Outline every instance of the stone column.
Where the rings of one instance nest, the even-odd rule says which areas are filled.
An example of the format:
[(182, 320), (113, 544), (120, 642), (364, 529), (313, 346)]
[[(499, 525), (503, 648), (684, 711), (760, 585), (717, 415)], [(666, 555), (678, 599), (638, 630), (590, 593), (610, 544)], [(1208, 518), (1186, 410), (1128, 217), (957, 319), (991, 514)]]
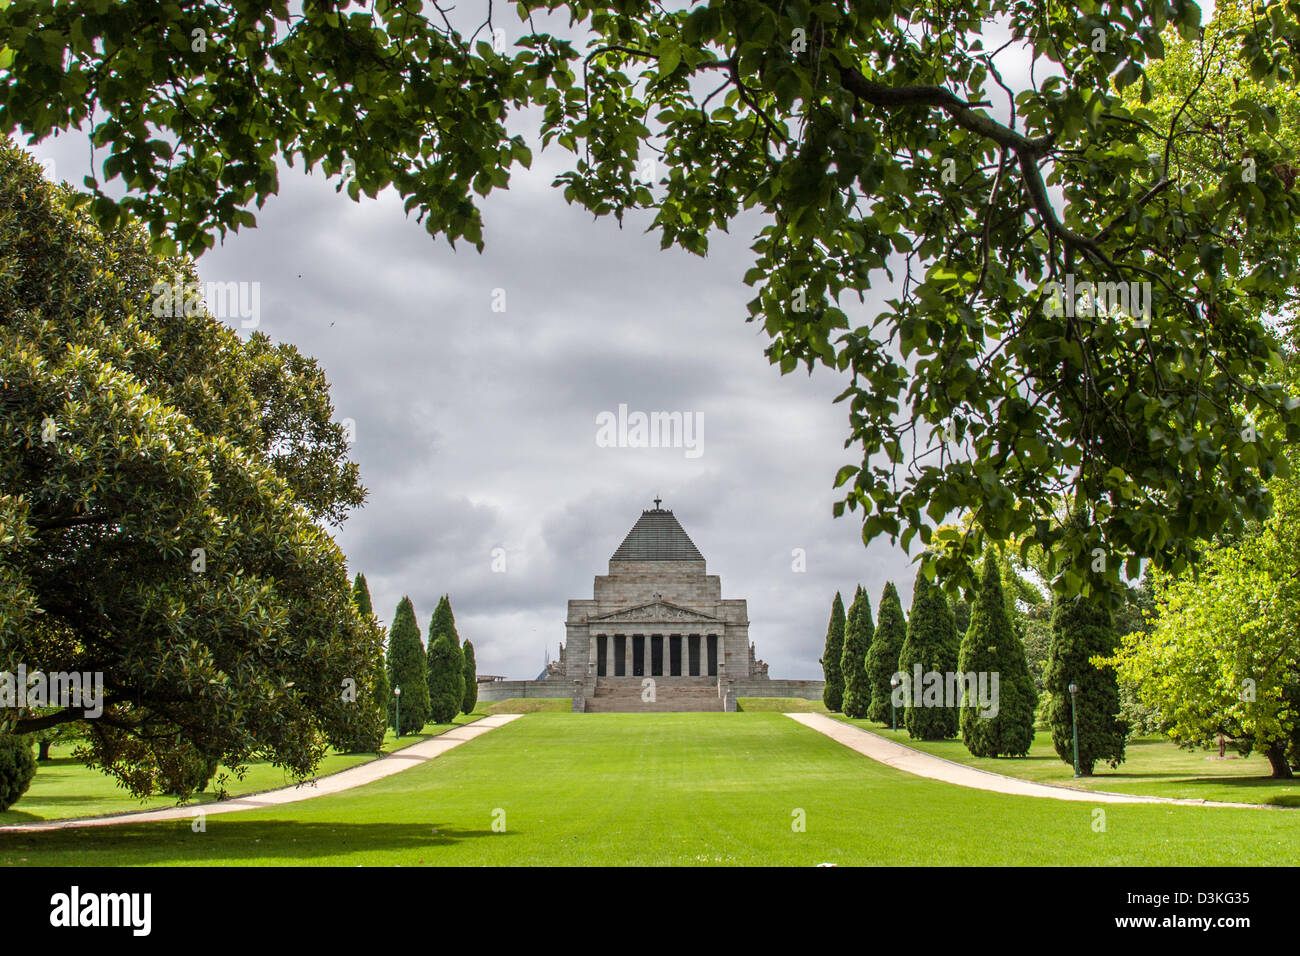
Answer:
[(625, 676), (629, 677), (633, 676), (633, 635), (625, 635)]
[(589, 662), (588, 672), (593, 677), (598, 676), (598, 643), (599, 639), (597, 635), (593, 634), (590, 637)]

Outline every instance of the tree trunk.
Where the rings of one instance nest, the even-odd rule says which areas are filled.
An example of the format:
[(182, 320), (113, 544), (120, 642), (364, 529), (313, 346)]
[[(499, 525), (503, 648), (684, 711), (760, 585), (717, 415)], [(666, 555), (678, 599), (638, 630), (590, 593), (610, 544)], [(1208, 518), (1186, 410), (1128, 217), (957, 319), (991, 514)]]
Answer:
[(38, 743), (38, 753), (37, 760), (43, 762), (50, 760), (50, 753), (51, 741), (47, 740), (40, 740)]
[(1289, 779), (1294, 776), (1288, 763), (1285, 742), (1281, 741), (1273, 741), (1266, 752), (1272, 768), (1272, 778), (1279, 779)]

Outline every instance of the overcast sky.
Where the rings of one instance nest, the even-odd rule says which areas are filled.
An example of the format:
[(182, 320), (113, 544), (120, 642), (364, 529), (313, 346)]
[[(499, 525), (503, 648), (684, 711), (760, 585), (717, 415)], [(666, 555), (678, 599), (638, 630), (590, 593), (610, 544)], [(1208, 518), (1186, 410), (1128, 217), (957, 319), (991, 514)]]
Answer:
[[(198, 263), (204, 281), (260, 282), (260, 330), (318, 359), (328, 374), (338, 418), (356, 422), (355, 455), (370, 497), (336, 535), (352, 570), (366, 573), (380, 620), (388, 622), (400, 597), (410, 595), (424, 632), (440, 593), (449, 593), (461, 637), (474, 641), (480, 673), (532, 678), (563, 641), (567, 600), (592, 597), (592, 581), (639, 516), (660, 495), (722, 580), (722, 597), (748, 600), (751, 639), (775, 678), (821, 678), (820, 657), (833, 593), (864, 584), (876, 609), (885, 580), (895, 580), (907, 607), (914, 573), (910, 558), (884, 540), (863, 547), (858, 514), (832, 519), (835, 471), (860, 457), (842, 446), (848, 429), (846, 407), (831, 403), (845, 382), (827, 369), (781, 376), (763, 355), (768, 338), (745, 318), (751, 290), (741, 282), (759, 220), (739, 221), (730, 235), (714, 234), (707, 259), (660, 248), (646, 218), (630, 217), (623, 227), (568, 206), (550, 183), (570, 155), (557, 148), (535, 154), (532, 171), (515, 170), (510, 189), (484, 200), (486, 252), (452, 248), (424, 232), (391, 192), (354, 204), (322, 175), (282, 168), (280, 192), (258, 213), (259, 227), (230, 236)], [(668, 411), (703, 417), (701, 450), (597, 446), (597, 417), (624, 404), (632, 411)], [(36, 157), (54, 159), (58, 178), (77, 183), (89, 169), (85, 139), (77, 134), (30, 147)], [(1019, 90), (1028, 77), (1013, 49), (1000, 63), (1009, 83)], [(875, 314), (892, 290), (881, 286), (866, 306), (846, 310), (858, 322)], [(505, 292), (505, 312), (493, 311), (495, 289)], [(497, 548), (505, 551), (505, 571), (492, 570)], [(806, 570), (796, 571), (795, 548), (806, 554)]]

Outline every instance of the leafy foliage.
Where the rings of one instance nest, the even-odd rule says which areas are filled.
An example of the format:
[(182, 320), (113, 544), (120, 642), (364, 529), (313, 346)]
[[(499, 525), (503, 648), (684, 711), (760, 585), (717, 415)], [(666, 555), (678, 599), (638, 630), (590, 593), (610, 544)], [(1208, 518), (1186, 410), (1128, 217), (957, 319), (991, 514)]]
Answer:
[[(919, 664), (922, 674), (933, 673), (945, 676), (956, 671), (959, 647), (951, 612), (943, 591), (931, 583), (921, 571), (916, 577), (912, 606), (909, 614), (907, 635), (900, 652), (898, 670), (905, 674), (909, 689), (917, 691), (913, 684), (915, 669)], [(912, 738), (929, 740), (946, 739), (957, 735), (959, 727), (958, 707), (941, 703), (927, 705), (924, 699), (913, 692), (905, 696), (904, 724)]]
[[(847, 374), (848, 441), (862, 456), (837, 473), (838, 511), (862, 509), (864, 537), (922, 543), (929, 571), (966, 588), (986, 542), (1017, 539), (1043, 546), (1059, 593), (1109, 593), (1144, 555), (1173, 570), (1186, 566), (1203, 540), (1268, 514), (1265, 483), (1279, 466), (1282, 443), (1300, 439), (1300, 414), (1270, 379), (1278, 348), (1258, 317), (1291, 297), (1298, 272), (1296, 150), (1278, 134), (1280, 112), (1271, 101), (1237, 96), (1178, 60), (1153, 82), (1147, 71), (1200, 37), (1200, 8), (1190, 0), (1054, 3), (1043, 0), (981, 0), (963, 5), (746, 0), (675, 6), (583, 0), (521, 0), (507, 51), (480, 37), (499, 28), (490, 3), (480, 25), (411, 3), (282, 5), (264, 2), (106, 6), (99, 0), (10, 0), (0, 11), (0, 131), (45, 135), (88, 124), (107, 181), (89, 180), (90, 211), (108, 225), (125, 210), (140, 215), (160, 241), (198, 252), (239, 227), (277, 190), (277, 158), (338, 174), (354, 200), (392, 186), (433, 233), (482, 245), (477, 197), (507, 186), (514, 166), (532, 161), (522, 136), (507, 133), (511, 114), (540, 119), (540, 138), (575, 154), (556, 182), (567, 201), (615, 218), (646, 209), (664, 244), (705, 255), (711, 231), (758, 214), (749, 316), (769, 336), (768, 358), (784, 372), (821, 365)], [(1226, 63), (1245, 81), (1294, 89), (1300, 26), (1291, 4), (1269, 0), (1226, 7), (1205, 62)], [(1074, 280), (1141, 289), (1150, 309), (1057, 308), (1056, 285)], [(1009, 30), (1030, 85), (1009, 88), (994, 57)], [(878, 315), (849, 314), (884, 279), (895, 291)], [(938, 528), (948, 514), (972, 514), (972, 534)], [(1083, 509), (1078, 521), (1051, 520), (1064, 497)], [(1096, 549), (1115, 559), (1095, 566)]]
[(1113, 767), (1123, 761), (1128, 728), (1120, 716), (1120, 696), (1115, 670), (1104, 665), (1104, 659), (1115, 652), (1117, 641), (1109, 609), (1085, 599), (1058, 599), (1053, 613), (1051, 650), (1045, 679), (1050, 700), (1048, 712), (1054, 747), (1063, 761), (1073, 764), (1073, 728), (1069, 685), (1073, 682), (1079, 687), (1075, 703), (1078, 729), (1079, 765), (1081, 774), (1091, 775), (1095, 764), (1102, 760)]
[(893, 582), (887, 582), (883, 590), (874, 638), (867, 653), (866, 662), (867, 679), (870, 686), (870, 703), (867, 714), (869, 719), (888, 725), (897, 715), (891, 713), (892, 678), (899, 669), (899, 658), (908, 629), (897, 590)]
[(992, 716), (984, 716), (978, 703), (967, 699), (959, 714), (962, 740), (973, 755), (982, 757), (1025, 756), (1033, 742), (1037, 695), (1029, 671), (1024, 649), (1016, 635), (1008, 615), (999, 565), (991, 553), (985, 559), (980, 589), (972, 610), (970, 623), (961, 644), (958, 667), (962, 673), (998, 674), (997, 713)]
[[(425, 649), (422, 642), (412, 603), (405, 595), (397, 606), (389, 632), (387, 667), (388, 682), (393, 691), (400, 689), (400, 708), (395, 694), (390, 695), (388, 707), (388, 725), (398, 727), (399, 734), (417, 733), (428, 721), (430, 716), (430, 702)], [(397, 721), (399, 711), (401, 724), (399, 728)]]
[(823, 700), (829, 711), (836, 712), (841, 710), (844, 690), (844, 684), (841, 667), (846, 625), (846, 616), (841, 596), (837, 591), (833, 602), (824, 651), (821, 660), (824, 676)]
[(859, 586), (847, 616), (841, 666), (844, 683), (844, 690), (842, 703), (845, 716), (853, 718), (866, 718), (871, 698), (871, 686), (866, 673), (866, 658), (874, 637), (874, 626), (869, 598), (865, 591)]
[(27, 790), (37, 770), (37, 764), (32, 752), (30, 739), (15, 735), (0, 735), (0, 812), (9, 809)]
[(1140, 700), (1163, 714), (1164, 728), (1173, 739), (1189, 745), (1211, 743), (1220, 733), (1248, 753), (1257, 749), (1268, 755), (1277, 776), (1289, 776), (1285, 751), (1300, 721), (1292, 687), (1300, 676), (1300, 651), (1294, 638), (1300, 623), (1300, 481), (1293, 476), (1272, 482), (1277, 508), (1268, 520), (1234, 543), (1210, 551), (1197, 577), (1154, 576), (1152, 584), (1157, 611), (1147, 629), (1126, 635), (1113, 659), (1121, 678), (1133, 685)]
[(300, 778), (310, 774), (332, 738), (353, 715), (339, 693), (346, 679), (368, 672), (381, 648), (356, 615), (341, 552), (318, 523), (333, 523), (364, 498), (340, 426), (334, 423), (325, 378), (313, 361), (256, 333), (247, 342), (199, 308), (156, 309), (155, 284), (197, 280), (191, 262), (157, 259), (140, 229), (129, 224), (107, 234), (69, 207), (70, 193), (49, 185), (26, 153), (0, 143), (0, 440), (7, 452), (0, 459), (0, 666), (104, 674), (105, 713), (88, 722), (77, 707), (0, 719), (14, 732), (31, 733), (78, 721), (87, 738), (80, 755), (141, 797), (195, 775), (174, 772), (197, 753), (235, 768), (256, 755)]

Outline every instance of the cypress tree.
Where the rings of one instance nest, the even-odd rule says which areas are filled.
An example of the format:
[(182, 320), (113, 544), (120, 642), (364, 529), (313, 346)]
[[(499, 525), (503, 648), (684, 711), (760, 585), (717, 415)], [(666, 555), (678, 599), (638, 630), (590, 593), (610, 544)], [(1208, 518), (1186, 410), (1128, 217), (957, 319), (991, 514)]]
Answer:
[[(353, 734), (345, 746), (338, 748), (352, 752), (366, 752), (377, 751), (381, 748), (385, 729), (391, 722), (388, 716), (389, 700), (391, 694), (387, 674), (387, 664), (382, 652), (373, 669), (370, 684), (370, 701), (379, 721), (378, 728), (371, 725), (361, 732)], [(354, 579), (352, 597), (354, 605), (365, 623), (379, 632), (382, 641), (383, 629), (374, 616), (372, 601), (365, 575), (358, 572)]]
[(436, 670), (432, 655), (432, 649), (438, 637), (446, 636), (457, 657), (455, 669), (455, 679), (457, 683), (457, 714), (464, 697), (464, 665), (463, 654), (448, 596), (444, 594), (440, 599), (431, 620), (427, 640), (427, 649), (428, 661), (426, 670), (431, 706), (436, 692)]
[[(426, 658), (412, 604), (409, 598), (404, 596), (398, 604), (390, 630), (388, 650), (388, 679), (391, 689), (401, 689), (400, 707), (401, 723), (400, 732), (404, 734), (418, 732), (429, 719), (430, 706), (426, 673)], [(396, 698), (390, 693), (388, 700), (389, 725), (395, 724)]]
[(833, 712), (841, 711), (844, 686), (841, 671), (841, 662), (846, 624), (846, 619), (841, 594), (837, 592), (834, 599), (825, 645), (824, 653), (821, 661), (824, 672), (824, 684), (823, 699), (827, 709)]
[(886, 725), (891, 725), (891, 680), (899, 669), (899, 658), (906, 635), (907, 627), (897, 590), (893, 582), (887, 582), (882, 595), (875, 635), (867, 655), (866, 668), (871, 690), (871, 699), (867, 714), (868, 718)]
[(1037, 696), (1022, 643), (1017, 636), (1008, 616), (999, 567), (991, 553), (986, 556), (979, 590), (971, 610), (969, 627), (962, 640), (958, 669), (964, 674), (987, 675), (984, 687), (993, 692), (992, 675), (998, 676), (997, 693), (990, 693), (992, 716), (984, 716), (978, 701), (969, 699), (970, 685), (960, 716), (962, 739), (971, 754), (982, 757), (1025, 756), (1033, 741), (1033, 727)]
[[(923, 573), (918, 573), (914, 588), (914, 597), (908, 624), (907, 636), (900, 652), (899, 671), (906, 672), (904, 722), (911, 738), (936, 740), (957, 736), (959, 726), (958, 707), (945, 705), (944, 692), (947, 675), (956, 671), (958, 647), (951, 610), (941, 589), (930, 584)], [(914, 686), (914, 675), (918, 664), (923, 678), (919, 687)], [(925, 676), (939, 674), (937, 689)]]
[(1113, 655), (1119, 640), (1108, 609), (1084, 598), (1065, 600), (1057, 598), (1053, 604), (1052, 637), (1044, 682), (1049, 698), (1049, 717), (1054, 747), (1063, 761), (1073, 764), (1073, 732), (1069, 683), (1074, 682), (1079, 687), (1076, 699), (1080, 772), (1091, 776), (1096, 761), (1103, 761), (1116, 767), (1124, 758), (1127, 723), (1120, 717), (1121, 705), (1117, 675), (1113, 669), (1099, 669), (1089, 662), (1092, 657)]
[(373, 608), (371, 598), (366, 579), (363, 573), (358, 572), (354, 579), (352, 596), (354, 604), (364, 619), (370, 619), (373, 615)]
[(474, 648), (470, 640), (465, 640), (463, 647), (465, 688), (462, 707), (462, 712), (468, 714), (473, 712), (477, 703), (477, 693), (476, 664)]
[(871, 690), (866, 673), (866, 657), (874, 638), (874, 626), (869, 598), (864, 589), (859, 586), (847, 617), (841, 665), (841, 670), (844, 686), (842, 709), (845, 716), (853, 718), (865, 718), (870, 702)]
[(444, 632), (435, 639), (429, 647), (428, 660), (430, 671), (430, 705), (433, 722), (441, 724), (450, 723), (461, 710), (464, 699), (464, 660), (459, 647), (453, 644), (450, 636)]
[(433, 614), (430, 629), (430, 641), (443, 634), (447, 634), (455, 646), (460, 647), (460, 641), (448, 595), (443, 595), (440, 599)]

